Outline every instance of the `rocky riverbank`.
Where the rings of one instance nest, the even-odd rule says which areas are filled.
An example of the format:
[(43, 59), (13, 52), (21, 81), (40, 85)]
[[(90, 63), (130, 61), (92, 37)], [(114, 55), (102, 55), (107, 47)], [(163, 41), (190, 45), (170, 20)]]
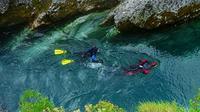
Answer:
[(0, 0), (0, 27), (5, 27), (15, 25), (21, 23), (29, 23), (32, 28), (36, 28), (45, 25), (54, 23), (61, 20), (65, 18), (72, 18), (76, 15), (82, 14), (94, 11), (105, 9), (111, 9), (115, 7), (109, 14), (107, 19), (101, 24), (108, 25), (115, 24), (120, 31), (132, 30), (135, 28), (152, 29), (167, 25), (175, 24), (179, 22), (183, 22), (193, 18), (199, 17), (200, 13), (200, 0), (140, 0), (17, 0), (13, 1), (9, 0)]
[(152, 29), (171, 24), (175, 24), (178, 22), (183, 22), (188, 20), (199, 16), (200, 14), (200, 0), (125, 0), (118, 6), (112, 11), (107, 19), (104, 23), (105, 24), (115, 24), (121, 31), (134, 29), (134, 27), (146, 29)]
[(117, 5), (118, 1), (119, 0), (56, 0), (17, 0), (13, 1), (9, 0), (1, 0), (0, 3), (0, 25), (1, 27), (5, 27), (14, 25), (22, 23), (26, 23), (25, 22), (30, 24), (32, 28), (36, 28), (41, 26), (44, 25), (51, 24), (65, 18), (72, 18), (76, 15), (87, 13), (93, 11), (94, 11), (111, 8)]

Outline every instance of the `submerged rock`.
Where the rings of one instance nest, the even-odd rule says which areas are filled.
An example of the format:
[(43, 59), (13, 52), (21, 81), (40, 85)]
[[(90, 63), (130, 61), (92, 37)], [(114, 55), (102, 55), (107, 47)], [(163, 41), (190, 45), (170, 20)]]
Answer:
[(31, 27), (33, 28), (40, 27), (38, 26), (49, 24), (60, 20), (64, 18), (71, 18), (76, 15), (81, 14), (87, 13), (87, 12), (96, 10), (107, 9), (114, 7), (118, 2), (118, 0), (1, 0), (0, 3), (0, 27), (3, 27), (15, 25), (21, 23), (28, 22), (26, 23), (31, 23)]
[(108, 18), (104, 21), (103, 25), (115, 24), (121, 31), (133, 30), (133, 28), (137, 28), (152, 29), (160, 27), (166, 25), (173, 24), (178, 22), (182, 22), (199, 16), (200, 14), (200, 0), (123, 0), (119, 6), (118, 6), (110, 13)]

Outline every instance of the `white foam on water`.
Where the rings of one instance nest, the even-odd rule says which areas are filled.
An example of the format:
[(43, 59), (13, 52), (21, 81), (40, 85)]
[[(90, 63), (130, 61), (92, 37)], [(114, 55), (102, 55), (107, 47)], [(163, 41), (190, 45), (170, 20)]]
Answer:
[(101, 63), (94, 63), (90, 62), (92, 63), (87, 63), (86, 66), (90, 68), (95, 69), (103, 67), (103, 64)]

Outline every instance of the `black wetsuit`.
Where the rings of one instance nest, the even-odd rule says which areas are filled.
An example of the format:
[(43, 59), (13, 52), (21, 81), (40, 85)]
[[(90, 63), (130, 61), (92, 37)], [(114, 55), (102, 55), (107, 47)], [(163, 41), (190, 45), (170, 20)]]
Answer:
[(96, 47), (94, 47), (92, 48), (87, 51), (86, 50), (86, 54), (89, 54), (89, 57), (93, 57), (91, 56), (95, 55), (95, 57), (98, 51), (98, 48)]
[(94, 47), (90, 49), (83, 53), (82, 57), (87, 58), (89, 57), (92, 63), (93, 62), (97, 62), (98, 63), (103, 61), (101, 61), (96, 59), (96, 55), (98, 51), (98, 48), (96, 47)]

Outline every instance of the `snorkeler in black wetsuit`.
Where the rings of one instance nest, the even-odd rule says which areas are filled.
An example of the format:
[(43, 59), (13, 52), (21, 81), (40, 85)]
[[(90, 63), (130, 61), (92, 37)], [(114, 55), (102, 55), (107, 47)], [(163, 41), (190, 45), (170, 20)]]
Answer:
[(92, 62), (96, 62), (97, 61), (96, 57), (97, 51), (98, 53), (98, 48), (96, 47), (94, 47), (88, 50), (84, 53), (83, 52), (83, 57), (89, 57), (91, 61)]
[(98, 48), (97, 47), (93, 47), (88, 50), (84, 52), (83, 52), (81, 56), (85, 58), (88, 58), (89, 57), (91, 62), (99, 63), (103, 63), (103, 61), (101, 60), (97, 60), (96, 56), (98, 51)]

